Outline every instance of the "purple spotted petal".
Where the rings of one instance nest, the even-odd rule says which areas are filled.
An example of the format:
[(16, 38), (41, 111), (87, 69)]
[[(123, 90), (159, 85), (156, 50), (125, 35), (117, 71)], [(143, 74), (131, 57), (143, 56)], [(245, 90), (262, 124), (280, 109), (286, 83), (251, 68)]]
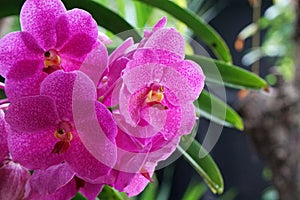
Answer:
[(24, 4), (21, 10), (20, 17), (21, 24), (22, 30), (31, 33), (37, 40), (40, 45), (45, 49), (49, 49), (54, 47), (56, 42), (56, 35), (55, 24), (58, 17), (67, 12), (62, 2), (59, 0), (47, 1), (49, 0), (27, 0)]
[[(111, 169), (111, 168), (105, 165), (90, 154), (85, 147), (81, 142), (78, 136), (74, 136), (74, 137), (68, 150), (64, 155), (65, 160), (76, 174), (79, 177), (86, 181), (92, 181), (96, 179), (101, 176), (108, 174)], [(107, 157), (111, 159), (110, 154), (111, 153), (103, 151), (105, 152), (101, 152), (102, 155)], [(100, 144), (96, 146), (100, 146), (102, 144)], [(113, 156), (112, 159), (114, 159)]]
[[(139, 174), (136, 174), (132, 180), (129, 185), (124, 188), (124, 192), (126, 192), (129, 197), (135, 196), (142, 192), (149, 182), (149, 180), (145, 178), (142, 174), (138, 173)], [(148, 163), (148, 164), (144, 166), (144, 167), (150, 175), (151, 176), (153, 175), (155, 168), (156, 164), (154, 163)]]
[(56, 107), (54, 101), (50, 97), (44, 96), (29, 96), (18, 99), (12, 103), (10, 105), (6, 113), (6, 118), (5, 118), (7, 122), (13, 130), (25, 131), (26, 132), (40, 131), (55, 130), (55, 126), (58, 119), (58, 116), (56, 111)]
[[(78, 54), (77, 50), (79, 50), (81, 46), (87, 48), (88, 45), (90, 49), (91, 47), (88, 41), (84, 40), (84, 37), (80, 40), (77, 36), (83, 35), (87, 38), (91, 38), (92, 42), (92, 43), (96, 42), (98, 35), (98, 29), (96, 21), (92, 18), (91, 14), (83, 10), (74, 8), (76, 9), (69, 10), (66, 14), (59, 17), (56, 24), (57, 41), (56, 48), (61, 50), (62, 54), (64, 52), (63, 49), (66, 48), (65, 45), (70, 45), (68, 44), (76, 35), (76, 38), (78, 38), (76, 45), (79, 45), (75, 49), (75, 50), (74, 54)], [(89, 52), (84, 52), (87, 53)]]
[[(159, 83), (174, 93), (174, 94), (180, 102), (187, 102), (195, 99), (198, 97), (191, 91), (193, 91), (187, 79), (174, 69), (166, 66), (160, 65), (153, 63), (154, 64), (145, 64), (138, 67), (133, 68), (129, 70), (123, 75), (123, 79), (124, 83), (127, 87), (129, 92), (132, 93), (137, 89), (135, 88), (141, 88), (145, 86), (155, 82)], [(175, 104), (175, 102), (171, 102), (173, 99), (168, 99), (170, 102)]]
[(54, 131), (38, 132), (31, 133), (25, 132), (11, 131), (8, 136), (8, 144), (10, 152), (14, 161), (20, 163), (25, 167), (29, 169), (45, 169), (52, 165), (58, 164), (64, 160), (60, 155), (51, 153), (55, 145), (58, 140), (54, 136)]
[(183, 59), (185, 54), (185, 50), (184, 41), (183, 37), (181, 36), (179, 32), (172, 28), (163, 28), (156, 31), (149, 37), (144, 46), (146, 48), (150, 48), (167, 50), (179, 55)]
[[(73, 89), (74, 83), (76, 79), (76, 73), (70, 72), (65, 72), (61, 70), (59, 70), (52, 73), (45, 78), (41, 86), (40, 93), (41, 95), (45, 95), (52, 99), (55, 102), (58, 114), (60, 118), (60, 119), (65, 120), (69, 120), (68, 121), (73, 119), (72, 112), (72, 99)], [(82, 91), (83, 93), (86, 91)]]
[[(98, 102), (95, 103), (95, 97), (96, 91), (94, 85), (90, 79), (85, 75), (83, 73), (77, 72), (78, 76), (78, 81), (75, 81), (73, 93), (73, 100), (72, 104), (75, 127), (82, 142), (87, 149), (95, 158), (108, 166), (112, 167), (114, 165), (116, 158), (116, 152), (114, 139), (116, 135), (117, 131), (116, 125), (112, 118), (112, 116), (108, 109), (102, 104)], [(106, 151), (106, 154), (102, 153)]]
[(9, 71), (13, 68), (20, 62), (24, 62), (34, 60), (39, 58), (43, 58), (43, 49), (38, 45), (36, 41), (32, 36), (32, 35), (26, 32), (13, 32), (3, 37), (0, 41), (0, 74), (4, 77), (6, 77)]
[(195, 95), (195, 97), (198, 97), (204, 86), (204, 81), (205, 77), (203, 72), (200, 66), (196, 63), (192, 61), (188, 60), (184, 60), (184, 61), (176, 63), (173, 65), (171, 66), (175, 69), (184, 77), (188, 80), (189, 84)]
[(8, 128), (6, 123), (4, 119), (4, 113), (1, 109), (0, 111), (0, 163), (2, 163), (3, 159), (7, 156), (8, 156), (9, 151), (8, 153), (7, 136), (7, 128)]
[(25, 187), (26, 183), (30, 176), (30, 175), (29, 171), (20, 165), (16, 163), (12, 162), (8, 162), (8, 163), (1, 167), (0, 170), (0, 178), (1, 176), (0, 183), (0, 199), (23, 199), (25, 191)]
[(96, 47), (91, 51), (85, 59), (81, 66), (79, 70), (86, 74), (94, 83), (96, 87), (97, 86), (100, 79), (104, 72), (107, 68), (108, 60), (108, 53), (106, 48), (101, 42), (97, 42), (99, 43), (96, 43)]
[(24, 60), (17, 62), (13, 68), (11, 69), (7, 75), (6, 84), (5, 90), (6, 94), (10, 101), (13, 101), (21, 97), (32, 95), (38, 95), (40, 90), (40, 85), (44, 79), (47, 75), (46, 73), (42, 72), (41, 68), (43, 67), (43, 63), (41, 61), (37, 60)]
[(31, 190), (38, 193), (43, 195), (47, 195), (55, 193), (58, 189), (62, 187), (72, 180), (75, 174), (71, 169), (66, 163), (61, 163), (63, 164), (54, 165), (44, 170), (35, 170), (32, 176), (31, 177), (30, 182)]
[(192, 103), (189, 103), (181, 105), (182, 113), (182, 120), (179, 132), (179, 135), (183, 135), (190, 134), (196, 121), (196, 117), (194, 105)]
[(98, 195), (102, 189), (103, 188), (103, 184), (93, 184), (86, 182), (85, 181), (83, 189), (82, 187), (81, 189), (80, 187), (80, 192), (89, 200), (95, 200)]
[(109, 65), (113, 62), (118, 58), (123, 55), (124, 55), (127, 49), (134, 44), (134, 42), (132, 38), (129, 38), (126, 40), (111, 53), (109, 57)]

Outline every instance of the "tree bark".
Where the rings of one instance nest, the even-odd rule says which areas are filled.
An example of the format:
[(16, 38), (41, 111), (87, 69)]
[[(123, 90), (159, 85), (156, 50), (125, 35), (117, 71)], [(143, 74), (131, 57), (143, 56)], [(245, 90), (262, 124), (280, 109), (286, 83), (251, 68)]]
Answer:
[(277, 85), (269, 93), (257, 92), (250, 93), (247, 97), (240, 102), (239, 110), (244, 120), (245, 126), (245, 131), (251, 139), (254, 145), (272, 171), (272, 180), (279, 193), (280, 199), (285, 200), (300, 200), (300, 94), (300, 14), (299, 10), (300, 0), (297, 0), (297, 21), (295, 24), (295, 40), (296, 44), (295, 51), (295, 75), (294, 80), (289, 82), (284, 80), (279, 76)]

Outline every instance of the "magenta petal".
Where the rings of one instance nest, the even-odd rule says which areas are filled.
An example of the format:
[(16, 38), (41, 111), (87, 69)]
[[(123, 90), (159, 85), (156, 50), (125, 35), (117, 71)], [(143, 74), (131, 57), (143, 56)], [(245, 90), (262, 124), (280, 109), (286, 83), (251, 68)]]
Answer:
[[(137, 173), (139, 174), (136, 174), (128, 186), (124, 188), (124, 192), (126, 192), (129, 197), (135, 196), (142, 192), (149, 182), (149, 180), (144, 177), (141, 173)], [(148, 164), (143, 167), (146, 169), (150, 176), (152, 176), (154, 172), (156, 164), (154, 163), (146, 163)]]
[[(86, 181), (92, 182), (94, 180), (109, 173), (111, 169), (111, 168), (105, 165), (90, 154), (77, 136), (75, 136), (71, 142), (71, 144), (69, 148), (64, 154), (65, 160), (76, 174), (77, 176)], [(110, 153), (108, 152), (102, 151), (104, 152), (101, 152), (104, 158), (105, 157), (110, 158)], [(100, 146), (101, 144), (97, 145)]]
[(196, 63), (192, 61), (188, 60), (184, 60), (184, 61), (176, 63), (173, 65), (171, 66), (173, 67), (184, 77), (189, 81), (190, 86), (194, 93), (196, 97), (198, 97), (204, 86), (204, 81), (205, 77), (203, 72), (200, 66)]
[(64, 186), (70, 182), (73, 178), (75, 174), (71, 169), (66, 163), (61, 163), (63, 164), (54, 165), (44, 170), (35, 170), (32, 176), (31, 177), (30, 182), (31, 190), (32, 190), (42, 195), (47, 195), (55, 193), (58, 189)]
[(8, 163), (1, 167), (0, 170), (0, 178), (1, 176), (0, 183), (0, 199), (12, 199), (10, 200), (17, 199), (23, 199), (25, 191), (25, 187), (26, 183), (30, 176), (30, 175), (29, 171), (18, 164), (13, 162), (8, 162)]
[(57, 110), (59, 116), (62, 120), (66, 120), (68, 121), (73, 119), (72, 112), (72, 99), (74, 83), (76, 79), (76, 73), (70, 72), (65, 72), (63, 71), (59, 70), (52, 73), (45, 78), (41, 86), (40, 93), (41, 95), (45, 95), (52, 99), (55, 102)]
[(186, 103), (188, 104), (183, 104), (181, 105), (182, 113), (182, 119), (180, 128), (178, 132), (179, 132), (179, 135), (183, 135), (190, 134), (194, 126), (196, 121), (196, 117), (194, 105), (191, 103)]
[(3, 159), (7, 156), (8, 156), (9, 151), (8, 153), (7, 136), (7, 128), (8, 128), (6, 123), (4, 119), (4, 113), (1, 109), (0, 111), (0, 163), (2, 163)]
[(164, 28), (167, 22), (167, 19), (165, 15), (164, 17), (163, 17), (154, 25), (152, 30), (155, 31), (159, 29)]
[(180, 33), (174, 29), (172, 28), (163, 28), (156, 31), (149, 37), (144, 46), (146, 48), (162, 49), (170, 51), (181, 56), (182, 60), (184, 58), (185, 52), (184, 40)]
[(32, 95), (38, 95), (40, 90), (40, 85), (41, 83), (47, 75), (46, 73), (42, 72), (41, 68), (42, 68), (43, 63), (41, 61), (37, 60), (23, 60), (16, 63), (15, 62), (15, 66), (11, 69), (7, 75), (6, 84), (5, 90), (6, 94), (10, 101), (13, 101), (21, 97)]
[(22, 132), (13, 131), (9, 133), (8, 138), (8, 144), (10, 152), (14, 161), (20, 163), (29, 169), (45, 169), (52, 165), (58, 164), (64, 160), (60, 155), (51, 153), (57, 140), (54, 136), (54, 129), (53, 132), (49, 131), (43, 132), (36, 132), (32, 133)]
[(113, 62), (118, 58), (123, 55), (124, 55), (127, 49), (134, 44), (134, 42), (132, 38), (131, 37), (126, 40), (111, 53), (109, 57), (109, 65)]
[(89, 200), (95, 200), (96, 198), (99, 194), (103, 187), (103, 184), (93, 184), (86, 182), (85, 181), (83, 189), (82, 187), (81, 189), (80, 187), (80, 192)]
[(20, 17), (21, 24), (22, 30), (31, 33), (37, 40), (40, 45), (46, 50), (54, 47), (56, 42), (56, 32), (55, 27), (56, 19), (63, 14), (67, 12), (62, 2), (58, 0), (49, 1), (45, 0), (27, 0), (24, 4), (21, 10)]
[(26, 32), (13, 32), (3, 37), (0, 41), (0, 74), (4, 77), (6, 77), (8, 72), (15, 66), (18, 62), (27, 60), (28, 61), (32, 60), (30, 58), (38, 59), (39, 57), (43, 58), (43, 49), (38, 45), (36, 41), (32, 36), (32, 35)]
[(58, 118), (54, 101), (50, 97), (44, 96), (29, 96), (18, 99), (12, 103), (10, 105), (6, 113), (6, 120), (12, 129), (22, 131), (28, 132), (39, 131), (43, 131), (48, 130), (55, 127)]
[(104, 72), (107, 68), (108, 60), (108, 53), (106, 48), (101, 42), (97, 42), (99, 43), (96, 43), (96, 47), (91, 51), (85, 59), (81, 66), (79, 70), (86, 74), (94, 83), (96, 87), (97, 86), (100, 79)]
[[(78, 55), (79, 51), (81, 52), (80, 48), (86, 48), (90, 49), (85, 51), (87, 52), (79, 53), (82, 55), (89, 52), (92, 47), (93, 43), (96, 42), (98, 34), (98, 27), (96, 21), (92, 18), (91, 14), (83, 10), (74, 8), (76, 9), (69, 10), (66, 14), (59, 17), (56, 24), (57, 41), (56, 48), (61, 50), (62, 54), (66, 45), (68, 46), (72, 44), (71, 41), (76, 43), (73, 44), (75, 48), (66, 48), (72, 52), (73, 50), (74, 55)], [(91, 44), (84, 39), (89, 37), (92, 41)], [(86, 38), (80, 38), (79, 36), (84, 36)], [(71, 38), (75, 37), (76, 41)]]

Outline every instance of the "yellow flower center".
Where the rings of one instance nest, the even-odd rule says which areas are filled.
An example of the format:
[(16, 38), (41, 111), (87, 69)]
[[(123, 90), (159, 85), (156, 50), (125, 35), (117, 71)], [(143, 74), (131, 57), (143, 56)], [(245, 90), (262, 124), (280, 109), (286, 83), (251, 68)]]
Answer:
[(49, 50), (44, 53), (44, 66), (43, 71), (49, 74), (57, 70), (62, 69), (61, 64), (61, 60), (59, 56), (57, 51), (53, 50)]
[(70, 124), (67, 122), (61, 122), (60, 124), (59, 122), (58, 128), (54, 133), (54, 137), (59, 140), (55, 145), (52, 151), (52, 153), (55, 153), (60, 154), (66, 152), (67, 149), (69, 148), (71, 140), (73, 139), (73, 136), (71, 130), (72, 129)]

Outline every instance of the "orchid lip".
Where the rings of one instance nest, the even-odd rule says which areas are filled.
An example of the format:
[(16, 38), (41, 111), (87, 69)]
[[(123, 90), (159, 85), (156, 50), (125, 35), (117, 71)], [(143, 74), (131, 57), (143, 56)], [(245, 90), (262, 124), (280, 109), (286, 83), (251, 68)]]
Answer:
[(70, 146), (70, 143), (73, 138), (72, 131), (72, 127), (69, 122), (67, 122), (63, 121), (58, 124), (58, 128), (57, 129), (54, 133), (55, 138), (59, 140), (55, 145), (52, 151), (52, 153), (55, 153), (60, 154), (66, 152)]
[(45, 52), (44, 53), (44, 66), (43, 71), (49, 74), (57, 70), (62, 69), (61, 63), (61, 59), (57, 51), (52, 49)]

